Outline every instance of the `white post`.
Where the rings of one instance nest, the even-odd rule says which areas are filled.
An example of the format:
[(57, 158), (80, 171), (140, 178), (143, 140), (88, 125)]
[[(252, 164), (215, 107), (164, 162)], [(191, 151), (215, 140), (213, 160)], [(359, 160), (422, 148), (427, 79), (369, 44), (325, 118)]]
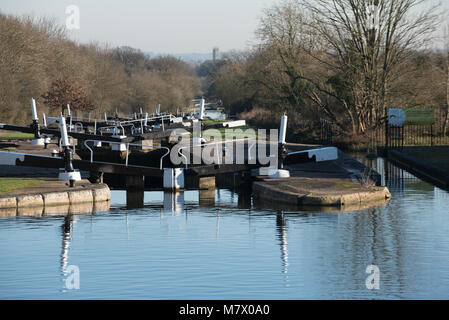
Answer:
[(199, 119), (202, 120), (204, 119), (205, 105), (205, 99), (201, 99), (200, 106), (200, 110)]
[(69, 130), (71, 133), (72, 129), (72, 120), (70, 106), (71, 105), (67, 104), (67, 116), (69, 120)]
[(160, 115), (161, 110), (161, 106), (159, 103), (158, 105), (156, 114), (159, 115)]
[(37, 111), (36, 107), (36, 103), (34, 98), (31, 99), (32, 116), (32, 120), (34, 121), (38, 121)]
[[(44, 140), (45, 150), (47, 147), (47, 143), (48, 145), (51, 141), (51, 138), (47, 136), (44, 136)], [(47, 121), (45, 113), (42, 113), (43, 124), (43, 128), (47, 128)]]
[(45, 113), (42, 113), (43, 125), (44, 128), (47, 128), (47, 122)]
[(60, 118), (60, 123), (61, 139), (62, 147), (69, 147), (69, 141), (67, 131), (66, 122), (64, 117), (62, 115)]
[(145, 127), (147, 127), (148, 123), (148, 113), (146, 113), (145, 116)]
[(65, 168), (64, 172), (60, 172), (58, 179), (61, 181), (70, 181), (70, 187), (75, 187), (75, 181), (81, 181), (81, 175), (79, 171), (73, 168), (72, 159), (72, 152), (69, 147), (69, 141), (68, 137), (66, 123), (65, 118), (61, 113), (60, 121), (61, 143), (64, 151), (64, 156)]
[[(100, 141), (95, 141), (94, 143), (94, 147), (102, 147), (102, 142)], [(95, 120), (94, 127), (94, 135), (97, 135), (97, 120)]]
[(32, 119), (33, 124), (32, 122), (31, 128), (33, 128), (35, 137), (34, 138), (31, 142), (32, 145), (45, 145), (45, 141), (42, 137), (41, 139), (39, 121), (37, 113), (36, 103), (34, 98), (31, 99)]
[(279, 139), (279, 144), (285, 144), (286, 142), (286, 134), (287, 124), (288, 118), (286, 114), (284, 114), (281, 119), (281, 125)]

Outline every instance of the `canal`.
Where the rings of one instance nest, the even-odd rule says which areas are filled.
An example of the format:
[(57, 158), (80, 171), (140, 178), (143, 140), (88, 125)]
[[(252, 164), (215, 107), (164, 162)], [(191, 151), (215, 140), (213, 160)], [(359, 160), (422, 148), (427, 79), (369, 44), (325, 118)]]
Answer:
[[(125, 192), (113, 191), (110, 211), (100, 214), (65, 217), (0, 217), (0, 299), (449, 299), (449, 193), (431, 185), (396, 167), (382, 158), (373, 160), (361, 160), (382, 174), (382, 182), (391, 189), (392, 199), (386, 206), (346, 212), (321, 212), (317, 210), (282, 210), (270, 205), (253, 203), (250, 195), (222, 189), (215, 191), (215, 201), (199, 202), (199, 191), (188, 191), (174, 198), (159, 192), (145, 193), (145, 209), (127, 210)], [(380, 290), (369, 290), (366, 285), (367, 269), (371, 264), (379, 268)], [(78, 275), (79, 287), (66, 285), (73, 275)]]

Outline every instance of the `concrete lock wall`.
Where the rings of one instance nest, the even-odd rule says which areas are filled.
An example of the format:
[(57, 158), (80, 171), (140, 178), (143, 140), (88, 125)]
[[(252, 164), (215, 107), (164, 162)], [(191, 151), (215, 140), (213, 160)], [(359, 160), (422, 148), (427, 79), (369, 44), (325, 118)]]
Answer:
[(106, 185), (96, 185), (86, 189), (78, 189), (66, 191), (41, 193), (22, 194), (11, 196), (6, 196), (0, 197), (0, 209), (19, 208), (45, 207), (56, 206), (66, 206), (78, 204), (87, 204), (91, 206), (103, 202), (110, 202), (110, 188)]

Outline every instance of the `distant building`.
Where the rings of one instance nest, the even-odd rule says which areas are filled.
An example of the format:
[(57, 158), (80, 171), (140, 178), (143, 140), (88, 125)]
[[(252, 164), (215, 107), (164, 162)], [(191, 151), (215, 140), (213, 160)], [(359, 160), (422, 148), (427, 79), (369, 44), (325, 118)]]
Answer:
[(217, 48), (213, 48), (213, 54), (212, 52), (213, 57), (213, 61), (215, 61), (219, 60), (219, 48), (215, 47)]

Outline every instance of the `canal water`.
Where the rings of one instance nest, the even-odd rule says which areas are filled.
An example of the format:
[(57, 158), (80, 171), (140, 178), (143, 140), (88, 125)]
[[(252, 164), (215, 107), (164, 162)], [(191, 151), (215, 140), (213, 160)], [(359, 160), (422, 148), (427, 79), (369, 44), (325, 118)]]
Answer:
[[(0, 217), (0, 299), (356, 299), (449, 299), (449, 194), (380, 159), (367, 162), (382, 175), (383, 182), (389, 187), (393, 198), (386, 206), (343, 212), (321, 212), (317, 210), (282, 210), (253, 203), (249, 195), (226, 190), (215, 190), (215, 200), (199, 201), (199, 192), (191, 191), (172, 197), (159, 192), (145, 193), (145, 209), (127, 210), (125, 206), (126, 194), (120, 191), (112, 191), (112, 209), (105, 213), (67, 218), (61, 217)], [(369, 290), (366, 284), (369, 275), (366, 271), (371, 264), (378, 268), (379, 289)]]

